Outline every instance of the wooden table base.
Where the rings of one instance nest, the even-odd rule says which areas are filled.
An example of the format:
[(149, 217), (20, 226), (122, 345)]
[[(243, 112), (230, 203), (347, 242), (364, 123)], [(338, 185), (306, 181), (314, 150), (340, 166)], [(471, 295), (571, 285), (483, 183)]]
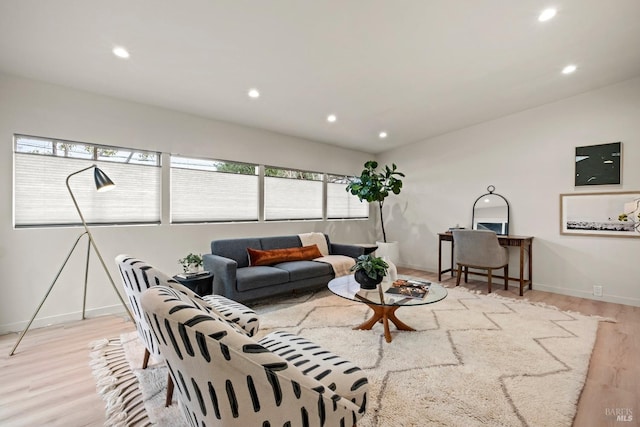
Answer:
[(370, 330), (377, 322), (382, 322), (384, 326), (384, 337), (389, 344), (392, 340), (389, 327), (389, 320), (395, 325), (398, 330), (409, 331), (416, 331), (412, 327), (408, 326), (397, 318), (394, 313), (400, 306), (383, 306), (370, 304), (366, 304), (373, 310), (373, 315), (366, 321), (360, 325), (353, 328), (355, 330)]

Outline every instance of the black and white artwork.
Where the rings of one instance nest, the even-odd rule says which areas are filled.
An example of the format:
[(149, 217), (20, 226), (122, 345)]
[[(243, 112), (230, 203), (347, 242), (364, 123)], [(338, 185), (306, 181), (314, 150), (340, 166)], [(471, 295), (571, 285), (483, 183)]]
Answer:
[(622, 154), (621, 150), (622, 146), (621, 142), (615, 142), (613, 143), (576, 147), (575, 152), (575, 186), (617, 184), (621, 183), (620, 173)]
[(560, 194), (561, 234), (569, 234), (599, 236), (632, 237), (640, 237), (640, 191), (631, 192), (583, 193)]

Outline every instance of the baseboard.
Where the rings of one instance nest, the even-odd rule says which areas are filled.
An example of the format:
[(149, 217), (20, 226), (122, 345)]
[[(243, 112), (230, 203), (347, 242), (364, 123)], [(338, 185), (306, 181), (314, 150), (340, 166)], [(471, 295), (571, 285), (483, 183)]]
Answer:
[[(640, 298), (633, 298), (607, 294), (603, 294), (603, 296), (599, 297), (594, 296), (591, 292), (583, 290), (579, 290), (554, 286), (544, 285), (545, 284), (534, 283), (533, 286), (536, 290), (559, 294), (577, 297), (592, 300), (640, 307)], [(525, 295), (526, 297), (526, 290)]]
[[(36, 317), (31, 326), (30, 325), (30, 330), (32, 329), (50, 326), (80, 320), (82, 319), (82, 312), (80, 310), (75, 312), (52, 316), (44, 317)], [(126, 314), (121, 304), (117, 304), (115, 305), (91, 309), (87, 309), (85, 312), (85, 317), (96, 317), (111, 314)], [(16, 332), (21, 332), (28, 325), (28, 320), (13, 323), (0, 325), (0, 334), (4, 334)]]
[[(572, 296), (592, 300), (626, 305), (640, 307), (640, 298), (633, 298), (607, 294), (605, 294), (601, 297), (597, 297), (587, 290), (579, 290), (542, 284), (534, 282), (533, 289), (558, 294)], [(397, 267), (401, 267), (424, 271), (433, 274), (437, 274), (437, 270), (415, 265), (402, 264)], [(475, 276), (474, 280), (487, 280), (482, 276)], [(510, 281), (510, 287), (514, 287), (516, 282)], [(474, 276), (470, 271), (469, 275)], [(525, 291), (524, 297), (526, 297), (526, 289)]]

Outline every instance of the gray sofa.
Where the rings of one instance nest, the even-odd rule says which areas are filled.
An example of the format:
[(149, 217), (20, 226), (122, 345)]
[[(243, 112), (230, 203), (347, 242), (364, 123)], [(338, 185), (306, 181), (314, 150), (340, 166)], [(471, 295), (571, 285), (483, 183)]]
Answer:
[[(314, 261), (289, 261), (267, 266), (249, 266), (248, 248), (261, 250), (282, 249), (303, 246), (298, 235), (282, 236), (243, 238), (216, 240), (211, 242), (211, 254), (203, 254), (203, 260), (204, 268), (213, 274), (213, 293), (241, 302), (251, 301), (284, 293), (307, 290), (324, 286), (335, 276), (332, 266), (326, 263)], [(356, 258), (364, 253), (363, 246), (331, 243), (328, 237), (325, 233), (329, 254), (334, 255), (341, 255)]]

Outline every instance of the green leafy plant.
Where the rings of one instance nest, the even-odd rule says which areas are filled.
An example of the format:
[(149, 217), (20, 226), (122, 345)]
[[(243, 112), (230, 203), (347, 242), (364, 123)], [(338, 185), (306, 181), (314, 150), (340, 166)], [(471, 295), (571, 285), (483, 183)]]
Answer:
[(377, 170), (378, 166), (378, 162), (374, 161), (368, 161), (364, 164), (365, 168), (361, 173), (360, 177), (355, 178), (347, 185), (346, 190), (352, 194), (357, 196), (360, 201), (366, 201), (370, 203), (377, 202), (379, 207), (381, 227), (382, 229), (383, 241), (387, 243), (386, 232), (384, 227), (383, 210), (384, 200), (392, 193), (396, 195), (400, 193), (403, 185), (402, 180), (398, 178), (406, 176), (397, 170), (397, 166), (393, 163), (391, 167), (385, 165), (380, 172)]
[(201, 255), (197, 254), (190, 253), (185, 257), (177, 261), (182, 265), (184, 273), (189, 272), (190, 266), (201, 267), (203, 264), (203, 259)]
[(387, 270), (389, 266), (382, 258), (373, 256), (369, 254), (367, 255), (362, 255), (357, 258), (356, 263), (352, 266), (351, 271), (356, 272), (362, 270), (366, 273), (368, 277), (374, 280), (381, 280), (387, 274)]

